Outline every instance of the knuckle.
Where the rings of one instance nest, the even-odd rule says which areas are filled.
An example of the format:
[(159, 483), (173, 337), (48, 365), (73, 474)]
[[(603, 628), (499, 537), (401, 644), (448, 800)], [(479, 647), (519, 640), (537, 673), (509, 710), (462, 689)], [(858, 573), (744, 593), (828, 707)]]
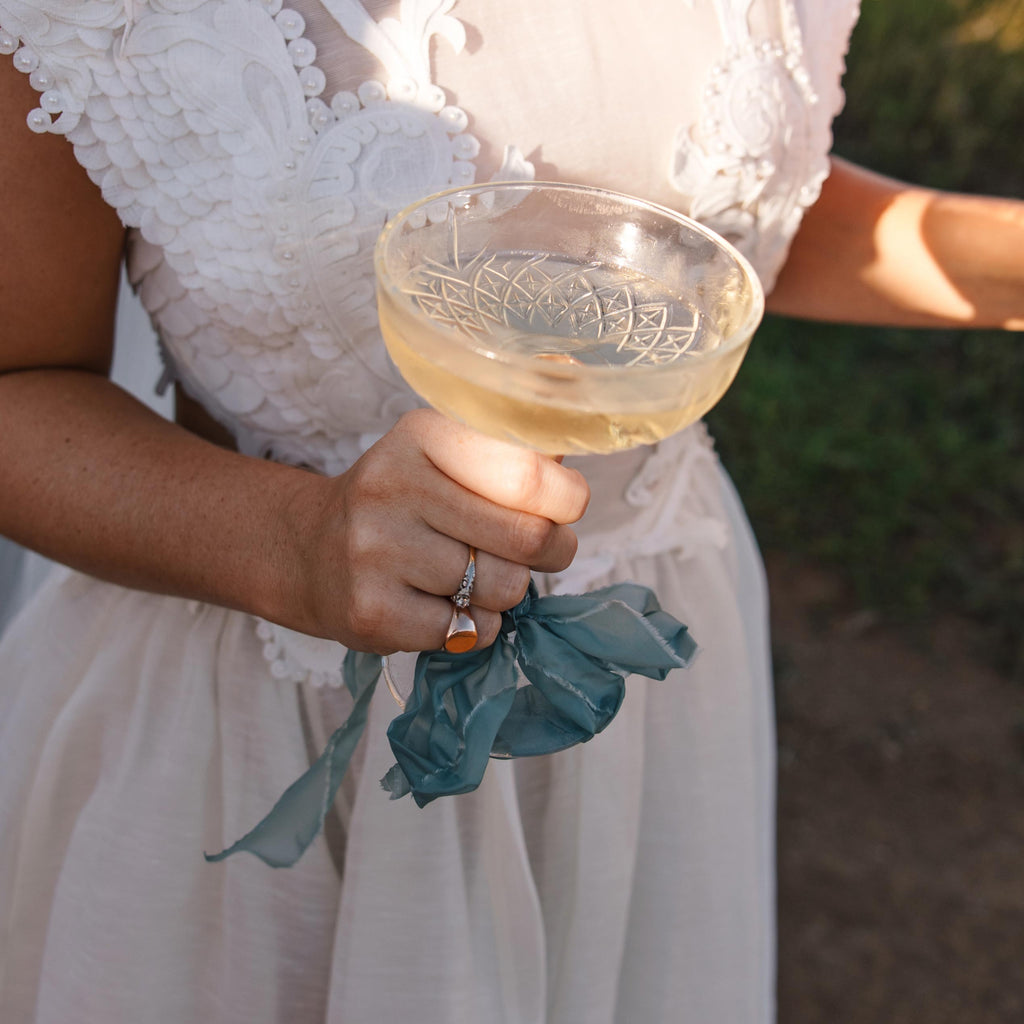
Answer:
[(492, 582), (492, 590), (495, 595), (495, 603), (501, 609), (506, 610), (515, 606), (522, 600), (526, 593), (530, 582), (531, 574), (529, 567), (518, 563), (501, 560), (496, 569), (496, 577)]
[(531, 578), (531, 573), (528, 566), (510, 563), (510, 569), (506, 583), (508, 603), (506, 607), (511, 608), (518, 604), (526, 595)]
[(401, 415), (392, 429), (391, 433), (400, 437), (411, 439), (417, 446), (421, 446), (423, 440), (437, 415), (434, 411), (428, 408), (416, 408), (406, 412)]
[(559, 543), (552, 557), (548, 571), (559, 572), (567, 568), (574, 560), (578, 547), (578, 539), (574, 531), (567, 527), (559, 529)]
[(482, 610), (474, 610), (474, 616), (477, 628), (477, 641), (473, 649), (479, 650), (489, 646), (495, 642), (500, 630), (501, 618), (499, 614)]
[(569, 483), (571, 511), (568, 522), (577, 522), (585, 513), (590, 501), (591, 493), (589, 484), (583, 474), (574, 468), (562, 467), (564, 471), (570, 475), (567, 479)]
[(394, 475), (386, 459), (376, 453), (366, 455), (352, 470), (352, 481), (354, 504), (356, 509), (366, 502), (382, 501), (389, 495), (393, 488)]
[(424, 411), (420, 409), (414, 409), (406, 412), (401, 415), (395, 423), (391, 432), (396, 434), (413, 433), (417, 433), (418, 423), (422, 418), (421, 413)]
[(387, 548), (387, 543), (382, 534), (380, 524), (372, 517), (358, 516), (349, 522), (345, 540), (345, 551), (346, 563), (355, 570), (364, 565), (372, 566), (376, 563), (378, 553)]
[(542, 494), (545, 486), (545, 457), (532, 452), (522, 451), (519, 458), (510, 461), (509, 471), (506, 477), (506, 485), (508, 489), (508, 500), (515, 508), (530, 508), (536, 505), (538, 496)]
[(378, 644), (381, 624), (386, 621), (385, 610), (380, 600), (370, 587), (355, 590), (349, 599), (347, 611), (348, 628), (358, 643), (362, 645), (362, 649), (372, 649)]
[(519, 557), (516, 560), (526, 565), (532, 564), (543, 556), (550, 542), (555, 527), (551, 521), (529, 513), (519, 513), (512, 524), (512, 546)]

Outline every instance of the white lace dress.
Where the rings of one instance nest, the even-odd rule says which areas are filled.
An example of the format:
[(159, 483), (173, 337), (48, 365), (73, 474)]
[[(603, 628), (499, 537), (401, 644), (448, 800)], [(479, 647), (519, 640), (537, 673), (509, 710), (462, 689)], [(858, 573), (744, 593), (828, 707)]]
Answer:
[[(492, 763), (478, 792), (418, 808), (409, 800), (389, 802), (377, 783), (392, 762), (384, 731), (395, 710), (385, 689), (376, 696), (365, 738), (322, 835), (295, 868), (276, 872), (245, 854), (211, 866), (202, 859), (249, 829), (317, 753), (350, 706), (338, 676), (343, 649), (228, 610), (123, 589), (58, 569), (13, 622), (0, 645), (0, 1018), (7, 1024), (242, 1022), (361, 1024), (765, 1023), (773, 1017), (773, 740), (762, 571), (744, 516), (700, 426), (654, 448), (582, 463), (594, 490), (574, 567), (543, 586), (570, 592), (625, 578), (650, 585), (703, 647), (695, 666), (660, 683), (632, 678), (618, 719), (594, 742), (545, 758)], [(413, 402), (379, 344), (369, 254), (385, 217), (414, 197), (474, 179), (532, 175), (606, 185), (674, 205), (706, 221), (738, 243), (770, 286), (804, 210), (821, 186), (855, 0), (594, 0), (589, 5), (458, 1), (241, 0), (0, 0), (0, 45), (42, 94), (29, 127), (63, 134), (131, 231), (128, 272), (159, 333), (166, 370), (233, 432), (242, 451), (341, 472)]]

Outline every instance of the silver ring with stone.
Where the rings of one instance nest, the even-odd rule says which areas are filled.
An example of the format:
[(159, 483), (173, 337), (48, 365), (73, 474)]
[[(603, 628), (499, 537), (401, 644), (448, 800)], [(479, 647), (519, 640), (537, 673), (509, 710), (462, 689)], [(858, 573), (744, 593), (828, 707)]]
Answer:
[(469, 549), (469, 559), (458, 590), (451, 596), (453, 612), (444, 643), (444, 650), (450, 653), (463, 653), (470, 650), (476, 645), (477, 631), (475, 623), (467, 609), (469, 608), (476, 575), (476, 552), (472, 545)]
[(470, 546), (469, 551), (469, 559), (458, 590), (451, 597), (453, 604), (458, 608), (468, 608), (471, 602), (471, 597), (476, 575), (476, 550)]

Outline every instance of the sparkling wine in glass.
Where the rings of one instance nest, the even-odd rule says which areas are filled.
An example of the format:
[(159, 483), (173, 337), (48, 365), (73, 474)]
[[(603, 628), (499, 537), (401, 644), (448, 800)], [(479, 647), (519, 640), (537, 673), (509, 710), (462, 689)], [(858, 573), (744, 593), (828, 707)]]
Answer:
[(763, 312), (763, 289), (748, 262), (718, 235), (678, 213), (634, 198), (594, 188), (553, 183), (519, 182), (478, 185), (432, 196), (405, 209), (386, 225), (376, 249), (377, 298), (383, 336), (391, 357), (411, 387), (432, 406), (482, 432), (550, 454), (604, 453), (655, 442), (695, 422), (717, 402), (733, 380)]

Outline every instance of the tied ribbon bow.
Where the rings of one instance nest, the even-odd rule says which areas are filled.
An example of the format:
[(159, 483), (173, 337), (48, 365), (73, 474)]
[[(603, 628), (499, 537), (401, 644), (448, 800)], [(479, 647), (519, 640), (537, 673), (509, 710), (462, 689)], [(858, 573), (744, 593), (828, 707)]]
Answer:
[[(663, 611), (651, 589), (627, 582), (581, 594), (538, 597), (534, 583), (520, 604), (503, 615), (499, 637), (488, 649), (453, 655), (442, 651), (422, 652), (417, 659), (412, 693), (403, 712), (392, 721), (387, 732), (396, 763), (380, 782), (394, 800), (410, 793), (421, 808), (439, 796), (471, 792), (481, 783), (489, 756), (516, 757), (551, 753), (591, 739), (611, 722), (623, 701), (626, 676), (634, 673), (661, 680), (673, 669), (688, 666), (697, 648), (685, 625)], [(255, 829), (223, 851), (205, 858), (217, 862), (238, 851), (247, 850), (275, 868), (293, 865), (319, 832), (365, 726), (381, 667), (380, 656), (349, 651), (344, 662), (344, 681), (354, 700), (353, 709), (314, 764), (285, 793)], [(527, 682), (518, 686), (520, 672)]]

